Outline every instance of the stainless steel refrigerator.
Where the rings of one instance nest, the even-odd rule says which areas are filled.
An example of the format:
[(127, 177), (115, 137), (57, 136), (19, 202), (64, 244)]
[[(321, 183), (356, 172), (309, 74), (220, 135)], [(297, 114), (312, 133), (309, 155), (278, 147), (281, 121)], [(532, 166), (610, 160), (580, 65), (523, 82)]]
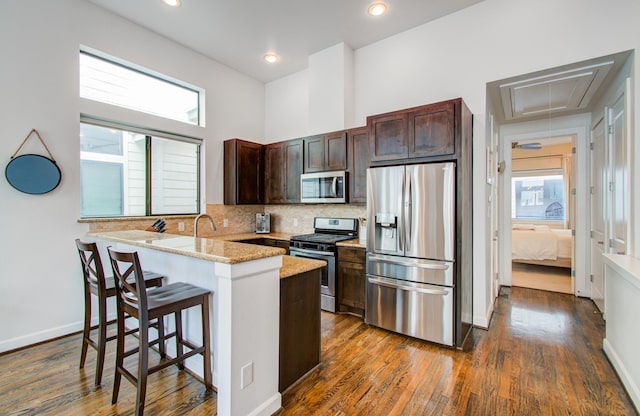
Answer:
[(401, 166), (370, 168), (367, 172), (367, 228), (366, 303), (365, 320), (369, 324), (422, 339), (450, 346), (455, 344), (456, 298), (455, 294), (456, 258), (456, 163), (448, 162)]

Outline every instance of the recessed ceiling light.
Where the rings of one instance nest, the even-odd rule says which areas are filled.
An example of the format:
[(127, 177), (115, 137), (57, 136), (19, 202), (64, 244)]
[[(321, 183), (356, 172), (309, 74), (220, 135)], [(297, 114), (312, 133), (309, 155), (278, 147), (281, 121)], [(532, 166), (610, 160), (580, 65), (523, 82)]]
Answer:
[(279, 59), (279, 57), (274, 53), (268, 53), (263, 56), (265, 61), (271, 64), (276, 63)]
[(175, 7), (180, 7), (181, 5), (181, 0), (163, 0), (164, 3), (170, 6)]
[(369, 6), (368, 11), (369, 15), (374, 16), (379, 16), (384, 14), (387, 10), (387, 6), (385, 3), (379, 2), (373, 4)]

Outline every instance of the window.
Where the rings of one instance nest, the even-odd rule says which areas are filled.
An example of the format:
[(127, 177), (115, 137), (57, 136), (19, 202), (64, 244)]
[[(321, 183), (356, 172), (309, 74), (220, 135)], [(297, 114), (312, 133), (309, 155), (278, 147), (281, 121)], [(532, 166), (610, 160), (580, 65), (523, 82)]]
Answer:
[(519, 173), (512, 178), (512, 219), (541, 220), (564, 221), (565, 209), (564, 193), (565, 188), (563, 174), (556, 172), (543, 173), (537, 172), (535, 174)]
[(109, 123), (102, 125), (89, 123), (84, 120), (80, 126), (81, 170), (81, 217), (106, 217), (181, 214), (193, 214), (199, 212), (200, 185), (199, 180), (199, 153), (200, 141), (196, 139), (169, 137), (173, 136), (135, 128), (127, 128)]
[(143, 72), (130, 66), (126, 66), (86, 52), (81, 51), (79, 55), (80, 89), (80, 96), (89, 99), (155, 115), (196, 125), (200, 125), (200, 97), (201, 91), (194, 87), (187, 87), (152, 74), (148, 71)]

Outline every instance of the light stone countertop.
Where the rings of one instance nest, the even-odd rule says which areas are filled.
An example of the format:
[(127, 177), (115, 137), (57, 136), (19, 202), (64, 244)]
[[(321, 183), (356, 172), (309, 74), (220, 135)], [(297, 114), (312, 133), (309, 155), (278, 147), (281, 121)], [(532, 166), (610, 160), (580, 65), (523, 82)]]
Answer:
[(366, 249), (366, 245), (362, 244), (361, 245), (358, 238), (339, 242), (335, 244), (339, 247), (357, 248)]
[(195, 237), (145, 231), (132, 230), (130, 231), (96, 232), (89, 235), (106, 240), (123, 243), (196, 258), (220, 263), (233, 264), (275, 256), (284, 255), (286, 251), (281, 248), (243, 244), (211, 238), (195, 238)]
[(326, 262), (322, 260), (317, 260), (297, 257), (286, 255), (283, 258), (283, 262), (282, 267), (280, 270), (280, 279), (289, 277), (326, 266)]

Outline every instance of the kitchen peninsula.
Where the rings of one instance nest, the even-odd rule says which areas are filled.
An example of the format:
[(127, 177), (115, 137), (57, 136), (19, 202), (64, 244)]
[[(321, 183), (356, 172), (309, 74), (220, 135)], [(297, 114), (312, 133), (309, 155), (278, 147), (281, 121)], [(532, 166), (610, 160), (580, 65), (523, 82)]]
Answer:
[[(284, 248), (257, 246), (214, 239), (156, 233), (144, 231), (116, 231), (92, 233), (88, 236), (97, 242), (102, 255), (106, 256), (106, 247), (110, 245), (118, 250), (138, 252), (142, 267), (167, 275), (167, 283), (187, 282), (212, 291), (211, 316), (213, 383), (217, 390), (218, 415), (271, 415), (281, 407), (281, 397), (278, 387), (280, 291), (281, 267), (287, 276), (308, 271), (324, 266), (323, 262), (299, 263), (288, 258), (283, 262)], [(198, 344), (201, 339), (201, 325), (199, 311), (187, 311), (185, 330), (186, 337)], [(186, 367), (201, 377), (202, 356), (194, 356), (187, 361)], [(168, 343), (168, 354), (173, 355), (173, 345)], [(166, 317), (170, 330), (173, 324), (172, 318)]]

